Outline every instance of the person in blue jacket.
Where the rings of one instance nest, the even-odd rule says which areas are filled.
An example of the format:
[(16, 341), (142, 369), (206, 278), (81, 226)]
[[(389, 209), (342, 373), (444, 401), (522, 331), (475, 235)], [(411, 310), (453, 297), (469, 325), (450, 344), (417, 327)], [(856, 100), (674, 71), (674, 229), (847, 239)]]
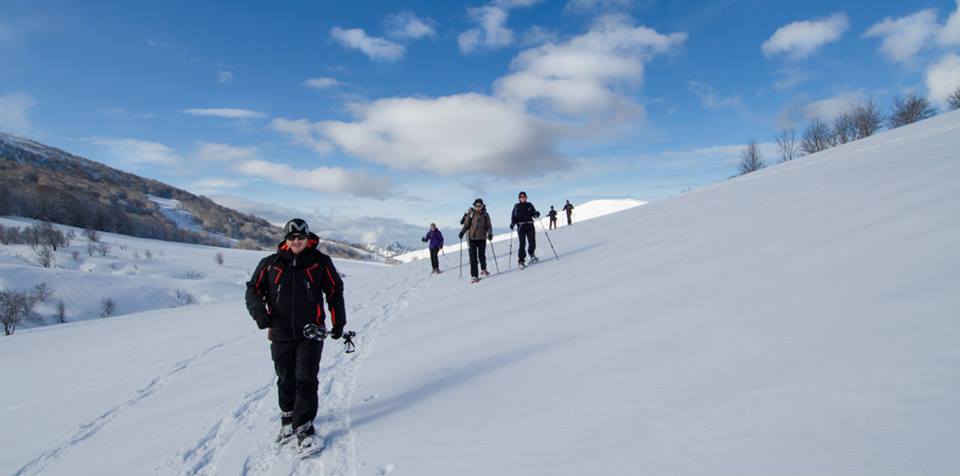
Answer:
[(444, 244), (444, 239), (441, 232), (434, 223), (430, 223), (430, 228), (426, 235), (422, 239), (423, 242), (428, 243), (432, 268), (433, 269), (432, 274), (438, 274), (441, 272), (439, 266), (439, 257), (438, 255)]

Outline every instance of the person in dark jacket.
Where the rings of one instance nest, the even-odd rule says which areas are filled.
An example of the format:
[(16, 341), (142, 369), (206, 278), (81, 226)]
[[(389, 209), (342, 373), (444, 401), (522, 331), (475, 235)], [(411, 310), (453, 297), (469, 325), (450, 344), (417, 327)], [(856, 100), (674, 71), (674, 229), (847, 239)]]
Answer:
[[(467, 211), (461, 220), (462, 228), (458, 235), (461, 240), (465, 234), (468, 238), (471, 279), (471, 283), (479, 282), (479, 275), (489, 276), (487, 269), (485, 256), (486, 240), (492, 241), (492, 225), (490, 217), (481, 198), (477, 198), (473, 203), (473, 207)], [(480, 270), (478, 274), (478, 261)]]
[(269, 329), (268, 337), (271, 341), (271, 353), (276, 372), (282, 426), (278, 441), (283, 441), (295, 436), (302, 451), (320, 443), (312, 423), (318, 412), (318, 373), (322, 350), (322, 341), (307, 339), (303, 334), (304, 327), (311, 322), (326, 330), (326, 313), (323, 308), (323, 295), (326, 296), (332, 328), (331, 337), (337, 339), (341, 338), (346, 321), (343, 282), (330, 257), (316, 249), (320, 238), (309, 231), (307, 223), (297, 217), (284, 226), (285, 240), (278, 245), (278, 251), (261, 260), (246, 286), (246, 307), (260, 329)]
[(430, 228), (426, 235), (422, 239), (423, 242), (427, 242), (430, 253), (431, 262), (433, 271), (432, 274), (439, 274), (440, 272), (438, 255), (444, 244), (444, 239), (442, 234), (435, 224), (431, 222)]
[(551, 205), (549, 213), (548, 211), (549, 223), (549, 228), (552, 229), (556, 229), (557, 225), (557, 216), (558, 214), (552, 205)]
[[(532, 203), (528, 203), (526, 193), (522, 191), (518, 194), (519, 201), (513, 208), (510, 227), (512, 231), (516, 226), (519, 241), (518, 254), (518, 262), (521, 267), (525, 267), (525, 260), (528, 252), (532, 262), (539, 259), (535, 256), (536, 244), (535, 229), (533, 220), (541, 216)], [(529, 248), (525, 249), (527, 243)]]
[(574, 206), (568, 201), (570, 200), (566, 200), (566, 202), (562, 210), (565, 211), (567, 219), (568, 225), (572, 225), (572, 212), (574, 208)]

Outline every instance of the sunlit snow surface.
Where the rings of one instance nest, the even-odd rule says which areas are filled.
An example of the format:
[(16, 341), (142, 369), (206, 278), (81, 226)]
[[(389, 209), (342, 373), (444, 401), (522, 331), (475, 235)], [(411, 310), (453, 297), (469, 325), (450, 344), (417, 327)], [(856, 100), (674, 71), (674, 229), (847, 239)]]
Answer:
[[(711, 187), (550, 232), (561, 260), (553, 261), (542, 232), (538, 237), (542, 261), (521, 272), (507, 262), (508, 242), (495, 243), (501, 273), (474, 285), (458, 278), (458, 255), (446, 253), (441, 276), (431, 278), (422, 261), (392, 268), (360, 264), (344, 279), (350, 327), (358, 332), (358, 352), (346, 355), (340, 342), (328, 343), (321, 368), (321, 408), (316, 424), (328, 447), (318, 458), (298, 461), (272, 445), (279, 421), (268, 343), (243, 309), (241, 278), (262, 254), (227, 256), (237, 269), (223, 278), (208, 248), (171, 245), (165, 255), (196, 253), (200, 281), (226, 282), (205, 291), (217, 304), (156, 310), (133, 315), (25, 330), (0, 339), (0, 473), (29, 474), (537, 474), (808, 475), (955, 474), (960, 465), (960, 222), (960, 113), (951, 113)], [(21, 282), (3, 267), (4, 286)], [(121, 287), (134, 278), (117, 275), (109, 282)]]

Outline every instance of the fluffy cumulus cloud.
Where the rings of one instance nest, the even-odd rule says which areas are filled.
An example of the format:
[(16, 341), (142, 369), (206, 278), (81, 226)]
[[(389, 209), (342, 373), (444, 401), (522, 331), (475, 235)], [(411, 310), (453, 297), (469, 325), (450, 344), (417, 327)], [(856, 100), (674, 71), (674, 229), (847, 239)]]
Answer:
[(33, 128), (31, 123), (27, 116), (29, 110), (35, 106), (36, 102), (33, 97), (23, 92), (17, 92), (0, 96), (0, 129), (6, 130), (19, 133), (29, 133)]
[(320, 167), (312, 169), (294, 169), (288, 165), (260, 160), (246, 160), (236, 164), (235, 169), (238, 173), (265, 179), (279, 185), (291, 186), (323, 193), (344, 193), (366, 198), (383, 199), (388, 198), (391, 194), (391, 184), (388, 178), (362, 172), (349, 170), (337, 167)]
[(215, 117), (231, 119), (253, 119), (267, 117), (264, 113), (247, 109), (227, 108), (192, 108), (181, 111), (183, 113), (196, 116)]
[(960, 0), (956, 0), (957, 7), (948, 19), (946, 23), (939, 33), (938, 38), (939, 43), (944, 46), (953, 46), (960, 45)]
[(180, 158), (173, 149), (160, 143), (129, 138), (98, 138), (90, 141), (94, 144), (105, 147), (124, 162), (135, 164), (149, 164), (171, 166), (179, 164)]
[(338, 27), (333, 27), (330, 33), (332, 38), (342, 46), (348, 49), (358, 50), (365, 54), (371, 59), (375, 61), (396, 61), (402, 58), (405, 52), (405, 46), (386, 39), (370, 36), (362, 29), (357, 28), (345, 29)]
[(639, 107), (617, 92), (619, 86), (626, 85), (640, 86), (644, 75), (644, 64), (658, 54), (666, 53), (683, 45), (687, 37), (685, 33), (661, 34), (650, 28), (632, 25), (625, 17), (607, 16), (597, 20), (589, 32), (561, 43), (550, 43), (523, 51), (511, 63), (512, 73), (498, 80), (494, 86), (497, 96), (509, 101), (520, 102), (569, 116), (613, 115), (637, 112)]
[(239, 147), (226, 144), (216, 143), (201, 143), (198, 148), (196, 155), (200, 160), (206, 161), (221, 162), (255, 158), (257, 153), (256, 148), (252, 147)]
[(492, 49), (504, 47), (514, 43), (514, 32), (505, 25), (509, 16), (505, 8), (494, 5), (486, 6), (468, 9), (470, 17), (477, 23), (478, 27), (465, 31), (458, 36), (458, 43), (460, 50), (464, 53), (471, 53), (481, 48)]
[(767, 40), (762, 45), (762, 50), (765, 56), (769, 57), (784, 55), (792, 59), (802, 59), (808, 57), (821, 47), (829, 43), (837, 41), (849, 27), (849, 22), (845, 13), (838, 13), (826, 18), (792, 22), (780, 28)]
[(437, 31), (429, 19), (422, 19), (409, 12), (404, 12), (398, 14), (389, 16), (386, 21), (387, 27), (387, 35), (394, 38), (401, 39), (411, 39), (415, 40), (427, 37), (434, 37)]
[(431, 99), (403, 98), (378, 100), (357, 111), (356, 122), (329, 121), (318, 124), (324, 135), (343, 150), (357, 157), (399, 169), (413, 169), (442, 174), (469, 173), (477, 172), (504, 175), (520, 171), (532, 171), (567, 165), (566, 161), (553, 150), (556, 133), (555, 128), (528, 114), (518, 105), (480, 94), (461, 94)]
[(931, 99), (935, 102), (942, 106), (946, 106), (948, 97), (960, 89), (960, 56), (953, 54), (947, 54), (938, 62), (930, 67), (926, 73), (926, 83)]
[(276, 131), (290, 136), (294, 143), (305, 146), (321, 154), (325, 154), (331, 150), (331, 145), (326, 141), (318, 138), (317, 134), (321, 132), (317, 125), (305, 119), (292, 120), (283, 118), (277, 118), (270, 122), (270, 128)]
[(932, 9), (926, 9), (905, 17), (896, 19), (888, 18), (870, 27), (863, 36), (867, 38), (881, 38), (881, 52), (893, 61), (910, 64), (914, 58), (927, 43), (933, 40), (939, 28), (936, 11)]
[(712, 86), (699, 81), (688, 81), (688, 89), (696, 95), (700, 100), (703, 107), (714, 110), (726, 107), (735, 107), (741, 105), (741, 98), (737, 96), (724, 98), (720, 96)]

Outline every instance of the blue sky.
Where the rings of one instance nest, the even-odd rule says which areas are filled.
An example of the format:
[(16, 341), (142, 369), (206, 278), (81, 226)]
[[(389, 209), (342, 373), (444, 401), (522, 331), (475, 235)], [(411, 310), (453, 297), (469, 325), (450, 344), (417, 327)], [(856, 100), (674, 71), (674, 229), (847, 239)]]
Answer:
[(652, 201), (721, 180), (734, 173), (739, 149), (750, 139), (758, 140), (771, 163), (776, 160), (771, 137), (787, 121), (802, 128), (812, 116), (828, 118), (857, 101), (872, 97), (885, 108), (895, 95), (914, 90), (929, 95), (939, 104), (960, 82), (960, 18), (957, 1), (759, 1), (499, 0), (467, 2), (97, 2), (0, 0), (0, 127), (126, 170), (164, 181), (237, 207), (252, 202), (336, 217), (388, 217), (416, 224), (453, 224), (475, 196), (484, 196), (496, 222), (505, 222), (518, 191), (524, 189), (539, 208), (599, 198), (634, 198)]

